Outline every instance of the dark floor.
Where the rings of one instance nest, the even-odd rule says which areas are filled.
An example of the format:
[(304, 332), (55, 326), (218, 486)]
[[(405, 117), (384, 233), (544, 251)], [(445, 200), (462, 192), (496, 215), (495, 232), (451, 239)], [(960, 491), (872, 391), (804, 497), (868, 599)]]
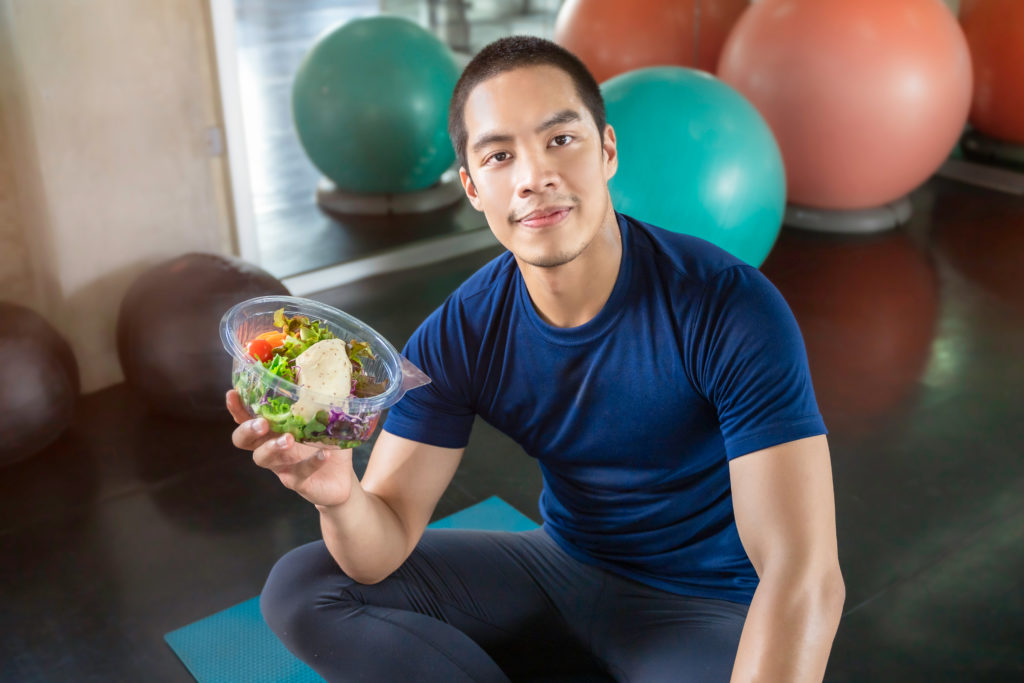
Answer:
[[(804, 330), (821, 405), (830, 426), (841, 560), (849, 596), (829, 666), (828, 681), (1024, 681), (1024, 353), (1024, 200), (936, 179), (914, 194), (915, 216), (911, 226), (877, 237), (850, 239), (786, 231), (764, 268), (788, 298)], [(161, 638), (165, 633), (257, 594), (272, 563), (289, 548), (319, 536), (316, 512), (230, 445), (231, 422), (189, 425), (150, 415), (123, 385), (83, 397), (73, 426), (55, 445), (31, 459), (0, 471), (0, 681), (187, 681), (191, 678)], [(316, 297), (359, 316), (399, 345), (446, 294), (496, 250), (443, 264), (346, 286)], [(540, 479), (535, 464), (505, 437), (479, 422), (460, 470), (435, 514), (439, 517), (497, 494), (536, 520)]]

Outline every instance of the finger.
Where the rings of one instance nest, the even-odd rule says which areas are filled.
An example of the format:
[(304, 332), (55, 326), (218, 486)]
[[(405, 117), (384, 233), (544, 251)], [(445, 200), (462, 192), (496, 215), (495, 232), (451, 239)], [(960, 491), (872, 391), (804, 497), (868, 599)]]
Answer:
[(254, 450), (253, 459), (256, 464), (280, 474), (306, 460), (317, 455), (318, 451), (337, 451), (338, 449), (324, 447), (320, 444), (309, 444), (297, 442), (292, 434), (283, 434), (271, 433), (264, 443)]
[(234, 388), (226, 393), (226, 401), (228, 409), (234, 419), (240, 426), (236, 428), (232, 436), (232, 440), (235, 446), (242, 449), (253, 450), (266, 441), (268, 437), (272, 437), (267, 421), (262, 418), (253, 418), (246, 409), (239, 394)]
[(230, 389), (226, 395), (226, 400), (227, 408), (237, 423), (240, 424), (252, 418), (243, 403), (236, 389)]
[(315, 453), (310, 447), (297, 444), (291, 434), (282, 434), (273, 433), (263, 439), (263, 443), (253, 451), (253, 460), (257, 465), (275, 471), (292, 466)]
[(248, 450), (254, 450), (270, 440), (278, 436), (269, 429), (269, 424), (264, 418), (257, 418), (248, 420), (240, 424), (232, 433), (232, 443), (238, 448)]

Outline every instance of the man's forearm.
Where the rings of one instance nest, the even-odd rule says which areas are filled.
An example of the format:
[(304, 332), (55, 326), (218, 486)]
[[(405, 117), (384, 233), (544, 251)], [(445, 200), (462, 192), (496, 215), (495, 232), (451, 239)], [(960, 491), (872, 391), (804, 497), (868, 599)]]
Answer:
[(831, 648), (841, 616), (845, 593), (841, 576), (836, 575), (812, 579), (794, 580), (795, 572), (781, 571), (762, 579), (756, 591), (745, 621), (731, 679), (732, 683), (773, 682), (797, 683), (822, 681)]
[(348, 501), (342, 505), (331, 507), (318, 506), (323, 537), (330, 554), (349, 577), (360, 583), (376, 583), (387, 577), (404, 562), (408, 554), (408, 535), (400, 519), (382, 499), (364, 490), (353, 472), (353, 487)]

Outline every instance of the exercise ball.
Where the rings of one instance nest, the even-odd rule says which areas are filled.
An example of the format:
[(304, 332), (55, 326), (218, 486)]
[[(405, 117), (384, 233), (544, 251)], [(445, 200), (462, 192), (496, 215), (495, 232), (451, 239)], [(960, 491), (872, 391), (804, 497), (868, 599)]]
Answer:
[(969, 118), (971, 124), (981, 132), (999, 139), (1024, 144), (1024, 3), (1019, 0), (976, 0), (963, 6), (961, 24), (970, 49), (974, 79), (974, 92)]
[(938, 279), (928, 256), (919, 249), (904, 231), (866, 237), (837, 237), (787, 229), (762, 267), (762, 272), (778, 287), (796, 317), (803, 335), (819, 409), (831, 429), (847, 432), (877, 432), (878, 422), (896, 414), (912, 395), (926, 370), (936, 332), (939, 308)]
[(0, 359), (0, 413), (0, 466), (9, 465), (35, 455), (57, 440), (72, 422), (80, 387), (78, 366), (69, 344), (48, 321), (32, 310), (14, 303), (0, 302)]
[(232, 359), (222, 348), (219, 337), (219, 323), (224, 313), (236, 303), (257, 296), (290, 293), (282, 283), (265, 271), (238, 259), (207, 253), (188, 253), (152, 267), (136, 279), (123, 298), (118, 315), (116, 336), (117, 350), (126, 382), (157, 413), (183, 419), (225, 419), (224, 395), (231, 386)]
[(300, 64), (292, 85), (292, 113), (299, 140), (313, 164), (341, 190), (354, 193), (400, 193), (425, 189), (436, 183), (456, 157), (447, 133), (447, 107), (460, 71), (452, 52), (427, 30), (404, 18), (387, 16), (351, 20), (321, 35)]
[(723, 49), (718, 74), (756, 105), (775, 133), (785, 162), (790, 203), (826, 209), (862, 209), (880, 206), (902, 197), (927, 179), (949, 155), (965, 125), (971, 96), (971, 65), (966, 40), (949, 8), (935, 0), (759, 0), (738, 20)]
[(710, 72), (715, 70), (723, 43), (736, 20), (748, 5), (748, 0), (637, 0), (628, 3), (614, 0), (566, 0), (555, 19), (554, 40), (580, 57), (599, 83), (627, 71), (645, 67), (665, 65), (694, 67)]
[(712, 242), (754, 266), (760, 266), (779, 233), (785, 205), (785, 177), (779, 150), (767, 125), (755, 109), (738, 92), (706, 72), (680, 67), (649, 67), (617, 76), (602, 85), (608, 120), (616, 132), (619, 160), (618, 171), (609, 184), (614, 207), (623, 213), (670, 230), (695, 235)]

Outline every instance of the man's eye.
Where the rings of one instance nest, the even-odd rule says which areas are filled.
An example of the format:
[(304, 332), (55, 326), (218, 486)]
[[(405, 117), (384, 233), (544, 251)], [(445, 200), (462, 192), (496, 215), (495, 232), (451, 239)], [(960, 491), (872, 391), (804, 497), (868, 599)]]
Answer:
[(491, 156), (489, 160), (497, 162), (502, 162), (507, 159), (508, 155), (506, 152), (498, 152)]
[(567, 144), (572, 140), (572, 136), (568, 135), (558, 135), (553, 138), (553, 143), (557, 146), (563, 146)]

